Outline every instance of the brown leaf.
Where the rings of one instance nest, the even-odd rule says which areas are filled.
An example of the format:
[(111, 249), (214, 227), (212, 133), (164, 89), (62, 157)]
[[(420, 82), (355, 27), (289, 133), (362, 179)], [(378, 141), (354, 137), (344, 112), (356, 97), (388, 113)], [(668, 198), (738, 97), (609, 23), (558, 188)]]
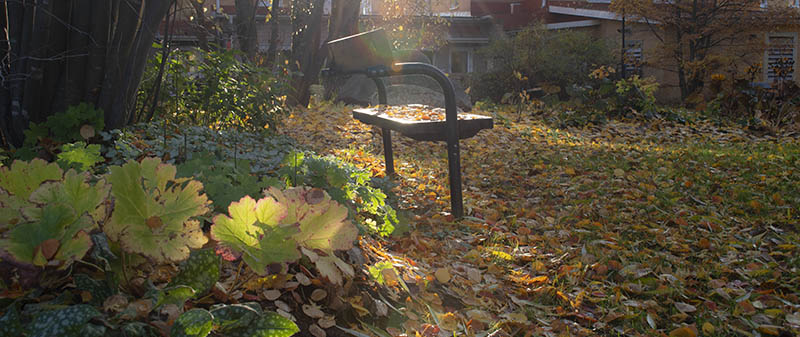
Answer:
[(163, 226), (163, 222), (161, 218), (157, 216), (152, 216), (146, 220), (146, 224), (150, 229), (154, 230), (159, 228)]
[(325, 329), (333, 327), (336, 323), (335, 318), (334, 316), (326, 315), (318, 320), (317, 324), (322, 328)]
[(295, 275), (295, 279), (302, 285), (304, 286), (308, 286), (311, 285), (311, 281), (304, 273), (300, 272)]
[(447, 283), (451, 280), (451, 275), (448, 269), (446, 268), (440, 268), (435, 271), (434, 275), (437, 281), (441, 283)]
[(54, 257), (60, 246), (59, 240), (55, 239), (47, 239), (42, 242), (37, 248), (37, 250), (41, 250), (42, 255), (46, 260), (50, 260)]
[(312, 189), (308, 191), (305, 197), (307, 202), (312, 205), (318, 204), (324, 200), (325, 194), (323, 190), (319, 188), (312, 188)]
[(270, 301), (278, 300), (277, 299), (281, 297), (281, 293), (279, 290), (273, 289), (268, 289), (263, 292), (264, 298)]
[(86, 124), (81, 127), (79, 132), (81, 136), (82, 137), (86, 140), (95, 136), (95, 130), (93, 126)]
[(128, 304), (128, 300), (126, 296), (122, 294), (118, 294), (111, 296), (106, 299), (103, 304), (103, 310), (105, 311), (114, 313), (122, 311)]
[(309, 331), (313, 336), (318, 337), (326, 337), (326, 332), (316, 324), (311, 324), (309, 327)]
[(320, 310), (320, 307), (315, 304), (311, 303), (313, 304), (304, 304), (302, 307), (303, 312), (308, 316), (312, 318), (321, 318), (325, 316), (324, 312)]
[(322, 289), (315, 289), (311, 294), (310, 296), (311, 300), (318, 302), (319, 301), (327, 297), (327, 291), (326, 291)]
[(677, 328), (669, 332), (669, 337), (695, 337), (697, 336), (697, 332), (695, 327), (693, 326), (682, 326), (684, 327)]
[(780, 328), (779, 326), (762, 324), (758, 326), (758, 331), (765, 335), (778, 336), (780, 333)]
[(695, 306), (686, 303), (680, 302), (675, 302), (675, 307), (680, 311), (685, 313), (689, 313), (694, 312), (697, 310)]

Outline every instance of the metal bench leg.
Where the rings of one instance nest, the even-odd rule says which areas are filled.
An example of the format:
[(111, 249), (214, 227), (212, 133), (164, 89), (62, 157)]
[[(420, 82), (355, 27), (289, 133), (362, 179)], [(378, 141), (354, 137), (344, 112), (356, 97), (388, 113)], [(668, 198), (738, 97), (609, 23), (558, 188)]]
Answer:
[[(382, 128), (383, 143), (385, 159), (385, 172), (387, 176), (395, 173), (393, 159), (393, 152), (391, 142), (391, 130), (387, 128)], [(381, 78), (373, 77), (373, 81), (377, 88), (379, 104), (383, 105), (387, 105), (387, 97), (386, 88)]]
[(391, 141), (391, 130), (387, 128), (382, 128), (383, 144), (384, 150), (386, 171), (386, 175), (390, 175), (395, 173), (393, 159), (393, 153)]

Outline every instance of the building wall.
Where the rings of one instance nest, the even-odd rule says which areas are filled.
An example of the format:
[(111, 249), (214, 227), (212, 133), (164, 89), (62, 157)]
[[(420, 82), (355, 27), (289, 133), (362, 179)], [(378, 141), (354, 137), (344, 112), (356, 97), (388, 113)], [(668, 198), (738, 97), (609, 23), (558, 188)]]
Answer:
[[(670, 103), (680, 102), (680, 90), (678, 77), (674, 60), (664, 53), (661, 42), (652, 32), (646, 24), (638, 23), (626, 23), (626, 41), (634, 40), (641, 41), (643, 49), (644, 66), (642, 70), (642, 77), (654, 77), (660, 85), (657, 94), (659, 100)], [(721, 58), (719, 62), (711, 65), (713, 73), (719, 73), (728, 76), (735, 72), (739, 76), (744, 76), (746, 68), (757, 63), (762, 63), (762, 70), (756, 78), (756, 82), (767, 82), (765, 64), (765, 49), (768, 32), (754, 32), (747, 34), (743, 34), (742, 39), (738, 40), (739, 46), (728, 45), (717, 48), (716, 53), (723, 56), (730, 55), (729, 59)], [(595, 33), (599, 37), (614, 40), (617, 50), (621, 50), (621, 22), (612, 20), (602, 20), (600, 26), (593, 30), (587, 30)], [(794, 59), (797, 61), (800, 37), (800, 28), (787, 26), (772, 32), (793, 36), (793, 49)], [(793, 71), (795, 81), (800, 78), (800, 67), (794, 66)], [(739, 62), (733, 62), (736, 58)]]

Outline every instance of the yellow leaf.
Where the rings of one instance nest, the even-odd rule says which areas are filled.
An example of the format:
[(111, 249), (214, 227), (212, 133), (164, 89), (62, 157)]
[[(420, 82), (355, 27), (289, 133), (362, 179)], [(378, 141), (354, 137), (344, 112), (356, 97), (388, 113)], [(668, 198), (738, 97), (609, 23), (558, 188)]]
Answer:
[(715, 331), (715, 326), (708, 322), (705, 322), (702, 326), (702, 330), (704, 335), (713, 335)]
[(459, 321), (458, 317), (452, 312), (448, 312), (439, 316), (439, 327), (445, 330), (454, 331), (458, 329), (458, 325)]
[(673, 330), (669, 333), (669, 337), (694, 337), (698, 336), (696, 331), (693, 327), (689, 326), (684, 326)]
[(572, 168), (566, 168), (565, 171), (566, 174), (571, 176), (576, 174), (575, 170)]
[(771, 325), (761, 325), (758, 327), (758, 331), (765, 335), (778, 336), (780, 333), (780, 328), (779, 326)]
[(624, 177), (625, 175), (625, 174), (624, 170), (618, 168), (614, 170), (614, 176), (620, 178)]
[(447, 283), (450, 281), (451, 277), (449, 270), (446, 268), (440, 268), (435, 271), (434, 275), (437, 280), (441, 283)]

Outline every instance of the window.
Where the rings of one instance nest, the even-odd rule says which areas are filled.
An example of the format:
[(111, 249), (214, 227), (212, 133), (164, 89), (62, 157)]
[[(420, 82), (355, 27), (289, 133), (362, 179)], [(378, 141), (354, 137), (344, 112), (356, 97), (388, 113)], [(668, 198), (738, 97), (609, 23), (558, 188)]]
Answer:
[(472, 71), (472, 56), (470, 52), (466, 50), (453, 50), (450, 54), (450, 73), (466, 73)]
[(631, 40), (626, 42), (625, 55), (625, 76), (637, 75), (642, 76), (643, 52), (643, 40)]
[(360, 4), (361, 11), (361, 15), (371, 15), (372, 13), (372, 1), (370, 0), (361, 0), (361, 6)]
[(765, 76), (767, 82), (773, 82), (787, 80), (794, 80), (794, 66), (796, 57), (796, 47), (797, 33), (775, 33), (767, 36), (767, 49), (765, 55)]
[(510, 14), (514, 14), (519, 12), (521, 5), (521, 3), (517, 2), (515, 2), (510, 4)]

